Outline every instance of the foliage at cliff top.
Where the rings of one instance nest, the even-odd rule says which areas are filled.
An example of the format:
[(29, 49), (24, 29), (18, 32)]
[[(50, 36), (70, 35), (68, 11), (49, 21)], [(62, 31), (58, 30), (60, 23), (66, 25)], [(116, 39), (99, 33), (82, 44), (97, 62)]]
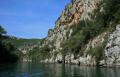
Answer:
[(9, 41), (13, 43), (16, 47), (19, 47), (27, 45), (30, 46), (28, 45), (32, 46), (31, 45), (41, 44), (42, 40), (43, 39), (25, 39), (19, 38), (21, 39), (9, 39)]

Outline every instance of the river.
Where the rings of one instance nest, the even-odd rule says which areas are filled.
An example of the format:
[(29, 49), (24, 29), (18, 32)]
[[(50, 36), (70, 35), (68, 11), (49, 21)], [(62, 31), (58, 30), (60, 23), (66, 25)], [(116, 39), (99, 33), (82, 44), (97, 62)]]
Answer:
[(89, 67), (74, 65), (69, 65), (65, 64), (67, 65), (59, 64), (49, 64), (33, 63), (17, 63), (15, 64), (8, 64), (0, 65), (0, 77), (120, 77), (120, 68), (103, 68)]

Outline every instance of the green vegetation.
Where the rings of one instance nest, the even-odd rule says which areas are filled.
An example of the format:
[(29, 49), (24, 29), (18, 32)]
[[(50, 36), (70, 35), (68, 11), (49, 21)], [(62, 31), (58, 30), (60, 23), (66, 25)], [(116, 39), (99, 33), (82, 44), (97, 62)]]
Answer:
[[(101, 7), (100, 5), (96, 11), (95, 11), (94, 15), (91, 15), (92, 20), (83, 20), (76, 24), (74, 24), (69, 28), (73, 30), (73, 32), (71, 35), (71, 37), (67, 37), (67, 40), (64, 40), (61, 44), (62, 49), (58, 51), (60, 51), (63, 56), (63, 60), (65, 63), (65, 56), (68, 54), (73, 54), (76, 56), (73, 58), (77, 59), (78, 55), (83, 56), (85, 48), (86, 48), (86, 44), (88, 44), (88, 42), (97, 36), (106, 31), (110, 31), (109, 32), (114, 30), (116, 26), (116, 24), (120, 23), (120, 0), (103, 0), (103, 3), (101, 3)], [(31, 60), (36, 62), (42, 60), (48, 59), (53, 55), (54, 55), (55, 58), (58, 53), (57, 51), (53, 54), (50, 54), (53, 52), (49, 52), (56, 48), (54, 46), (54, 41), (50, 42), (50, 44), (49, 45), (41, 46), (44, 39), (33, 39), (11, 38), (11, 37), (6, 35), (6, 31), (0, 26), (0, 62), (13, 62), (17, 61), (20, 54), (20, 52), (18, 52), (17, 48), (23, 48), (23, 50), (26, 46), (28, 48), (32, 46), (36, 45), (35, 47), (31, 48), (31, 49), (27, 54)], [(88, 54), (90, 54), (95, 57), (97, 64), (98, 65), (99, 65), (99, 61), (103, 58), (104, 54), (103, 56), (104, 47), (106, 45), (101, 46), (94, 48), (91, 47), (89, 51), (88, 49)], [(71, 10), (72, 6), (72, 4), (66, 6), (65, 10), (68, 10), (65, 12), (69, 12)], [(52, 33), (52, 31), (54, 30), (50, 29), (48, 34)], [(67, 34), (68, 36), (70, 32), (68, 30)], [(103, 10), (101, 11), (100, 12), (102, 6)], [(71, 0), (73, 1), (75, 0)], [(49, 35), (48, 37), (50, 37)]]
[[(31, 60), (35, 62), (38, 62), (36, 61), (40, 60), (40, 52), (41, 54), (40, 50), (41, 50), (39, 47), (42, 43), (44, 40), (45, 39), (30, 39), (16, 38), (11, 38), (13, 39), (9, 39), (5, 40), (8, 41), (12, 43), (17, 49), (19, 51), (19, 55), (20, 61), (23, 61), (23, 59), (26, 59), (26, 61), (30, 61)], [(23, 52), (26, 51), (25, 53)]]
[(104, 57), (104, 50), (107, 43), (108, 36), (107, 38), (107, 36), (103, 38), (106, 39), (104, 41), (102, 45), (103, 46), (99, 46), (95, 48), (90, 47), (90, 48), (87, 52), (87, 53), (92, 55), (92, 57), (95, 57), (96, 62), (99, 67), (99, 61), (103, 59)]
[(106, 23), (115, 22), (115, 23), (119, 23), (120, 21), (120, 0), (103, 0), (105, 1), (103, 2), (107, 4), (104, 4), (104, 7), (105, 11), (105, 15), (104, 19), (106, 20)]
[(91, 48), (90, 49), (88, 52), (88, 54), (91, 54), (94, 58), (95, 56), (95, 59), (97, 63), (97, 65), (99, 65), (99, 61), (103, 59), (104, 55), (103, 52), (104, 54), (103, 50), (104, 52), (104, 47), (100, 46), (101, 47)]
[[(16, 61), (20, 60), (25, 57), (29, 57), (29, 60), (31, 60), (31, 59), (35, 61), (37, 61), (37, 57), (39, 60), (40, 54), (44, 56), (43, 57), (45, 56), (42, 51), (47, 51), (43, 49), (46, 49), (44, 48), (39, 48), (39, 47), (42, 43), (44, 40), (45, 39), (29, 39), (17, 38), (12, 36), (8, 36), (7, 33), (1, 25), (0, 28), (0, 63), (17, 62)], [(28, 52), (25, 54), (21, 51), (24, 51), (24, 49)]]
[(33, 62), (37, 62), (41, 60), (45, 60), (46, 58), (49, 59), (51, 57), (50, 54), (51, 56), (50, 52), (50, 48), (47, 46), (43, 46), (45, 47), (35, 47), (29, 52), (29, 56), (32, 60)]
[(103, 21), (101, 24), (100, 20), (96, 20), (95, 18), (95, 21), (84, 20), (79, 22), (78, 24), (74, 25), (73, 24), (72, 30), (73, 28), (73, 32), (71, 36), (68, 40), (63, 43), (65, 44), (62, 44), (62, 46), (64, 50), (61, 52), (64, 53), (62, 52), (67, 53), (71, 53), (75, 55), (79, 53), (81, 56), (82, 56), (84, 52), (83, 52), (85, 48), (85, 46), (89, 41), (103, 32), (109, 28), (104, 26), (103, 25)]
[(13, 44), (17, 47), (22, 47), (26, 45), (26, 46), (29, 45), (42, 44), (40, 43), (44, 40), (40, 39), (26, 39), (18, 38), (20, 39), (16, 38), (14, 39), (7, 39), (7, 41), (11, 42)]
[(5, 39), (9, 39), (10, 37), (5, 34), (7, 33), (4, 29), (4, 27), (3, 29), (1, 25), (0, 28), (0, 63), (7, 63), (16, 62), (18, 60), (18, 56), (19, 56), (17, 51), (15, 47), (10, 43), (7, 41), (5, 41)]
[[(64, 57), (63, 56), (63, 60), (64, 58), (67, 53), (71, 53), (75, 55), (79, 53), (81, 55), (83, 55), (83, 52), (85, 48), (85, 45), (91, 40), (95, 37), (106, 31), (113, 31), (115, 28), (116, 24), (120, 23), (120, 0), (104, 0), (103, 4), (101, 4), (101, 7), (99, 7), (94, 16), (91, 17), (94, 19), (90, 20), (83, 20), (78, 23), (79, 24), (75, 24), (70, 28), (73, 29), (73, 32), (70, 38), (65, 41), (60, 45), (64, 48), (63, 49), (61, 52), (62, 53)], [(99, 62), (103, 57), (103, 52), (104, 47), (102, 46), (100, 47), (94, 48), (90, 48), (89, 53), (90, 54), (96, 57), (97, 64), (99, 64)], [(102, 11), (100, 11), (100, 10), (102, 6), (104, 10)]]
[[(65, 56), (68, 54), (73, 54), (76, 56), (74, 57), (76, 60), (79, 55), (82, 56), (86, 47), (86, 44), (88, 44), (88, 42), (97, 36), (106, 31), (113, 31), (115, 28), (116, 24), (120, 23), (120, 1), (118, 0), (103, 0), (103, 3), (101, 3), (101, 6), (99, 6), (94, 15), (91, 15), (92, 19), (93, 20), (83, 20), (81, 21), (77, 24), (73, 24), (71, 27), (71, 28), (73, 31), (72, 35), (68, 39), (61, 43), (62, 50), (59, 50), (63, 56), (63, 61), (65, 61)], [(53, 47), (45, 46), (43, 47), (38, 47), (32, 48), (34, 49), (29, 52), (30, 59), (31, 57), (33, 61), (43, 60), (47, 58), (49, 59), (51, 56), (52, 55), (50, 51), (55, 48)], [(88, 54), (90, 54), (96, 58), (97, 65), (99, 65), (99, 61), (103, 58), (103, 54), (104, 48), (105, 45), (101, 46), (94, 48), (90, 48), (90, 51), (89, 49)], [(69, 11), (71, 8), (71, 6), (67, 6), (66, 9)], [(22, 40), (18, 42), (22, 42), (21, 41), (24, 42), (22, 41), (28, 42), (26, 41), (30, 42), (28, 40), (22, 39)], [(34, 42), (36, 43), (41, 40), (35, 40)], [(103, 7), (103, 11), (99, 11), (101, 10), (101, 7)], [(53, 46), (53, 42), (52, 42), (49, 44)], [(55, 55), (53, 56), (56, 56), (57, 52), (53, 54)], [(17, 44), (19, 45), (21, 43)], [(68, 33), (69, 35), (69, 30)], [(52, 31), (51, 29), (50, 31)]]

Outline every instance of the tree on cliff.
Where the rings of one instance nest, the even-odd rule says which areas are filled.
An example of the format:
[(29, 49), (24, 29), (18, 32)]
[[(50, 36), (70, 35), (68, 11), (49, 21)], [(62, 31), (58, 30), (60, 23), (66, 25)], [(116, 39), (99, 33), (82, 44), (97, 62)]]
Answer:
[(10, 43), (4, 40), (6, 39), (10, 39), (8, 38), (10, 37), (5, 34), (7, 33), (4, 28), (3, 29), (1, 25), (0, 28), (0, 63), (5, 63), (12, 62), (16, 62), (18, 58), (18, 57), (15, 53), (14, 51), (17, 49)]

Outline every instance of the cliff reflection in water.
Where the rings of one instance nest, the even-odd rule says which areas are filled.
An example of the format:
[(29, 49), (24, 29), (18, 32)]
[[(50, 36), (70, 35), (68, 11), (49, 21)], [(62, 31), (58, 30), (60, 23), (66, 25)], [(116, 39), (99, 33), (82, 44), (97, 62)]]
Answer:
[(0, 77), (120, 77), (120, 69), (118, 68), (104, 68), (90, 67), (80, 66), (82, 67), (75, 65), (70, 65), (54, 64), (47, 64), (31, 63), (18, 63), (20, 64), (4, 65), (0, 65)]

